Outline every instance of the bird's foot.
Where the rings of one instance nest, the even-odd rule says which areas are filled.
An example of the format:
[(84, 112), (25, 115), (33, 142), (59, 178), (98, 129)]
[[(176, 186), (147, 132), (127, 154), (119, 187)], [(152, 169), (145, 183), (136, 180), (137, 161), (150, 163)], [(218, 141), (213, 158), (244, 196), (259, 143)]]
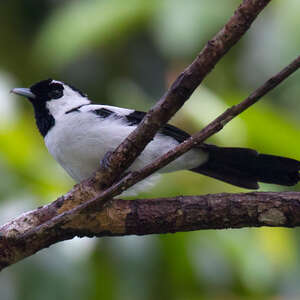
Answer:
[(106, 169), (110, 168), (110, 159), (112, 152), (113, 151), (110, 151), (106, 152), (106, 153), (103, 158), (100, 162), (100, 168), (102, 169)]

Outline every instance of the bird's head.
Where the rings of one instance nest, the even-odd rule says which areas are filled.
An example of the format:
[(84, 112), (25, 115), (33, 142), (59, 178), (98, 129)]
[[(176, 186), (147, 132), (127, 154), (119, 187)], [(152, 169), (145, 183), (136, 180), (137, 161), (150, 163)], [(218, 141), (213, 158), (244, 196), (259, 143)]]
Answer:
[(11, 90), (12, 93), (26, 97), (33, 104), (37, 126), (41, 134), (45, 137), (54, 124), (68, 112), (81, 106), (90, 103), (86, 95), (74, 88), (62, 82), (50, 79), (49, 79), (38, 82), (29, 88), (15, 88)]
[(77, 107), (85, 104), (89, 104), (90, 102), (85, 94), (75, 88), (68, 85), (62, 82), (50, 79), (48, 79), (39, 82), (33, 85), (29, 88), (14, 88), (11, 92), (21, 96), (25, 96), (33, 104), (36, 114), (43, 114), (47, 113), (51, 115), (54, 119), (57, 119), (68, 111)]

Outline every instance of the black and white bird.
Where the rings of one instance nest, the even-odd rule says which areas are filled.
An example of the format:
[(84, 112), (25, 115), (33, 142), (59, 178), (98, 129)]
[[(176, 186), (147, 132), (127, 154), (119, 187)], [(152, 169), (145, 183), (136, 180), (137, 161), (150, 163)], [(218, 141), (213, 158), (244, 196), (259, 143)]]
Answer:
[[(27, 98), (33, 105), (37, 127), (42, 135), (49, 152), (74, 180), (78, 182), (91, 176), (98, 167), (101, 160), (108, 151), (112, 151), (133, 131), (143, 118), (146, 113), (138, 111), (105, 105), (92, 104), (87, 95), (75, 88), (59, 81), (49, 79), (38, 82), (29, 88), (14, 88), (12, 92)], [(288, 186), (296, 185), (300, 179), (299, 173), (300, 167), (300, 162), (293, 159), (277, 156), (261, 154), (252, 149), (242, 148), (227, 148), (206, 144), (194, 148), (159, 171), (161, 173), (182, 170), (189, 170), (209, 176), (237, 186), (252, 189), (258, 189), (258, 182), (262, 182)], [(189, 134), (171, 125), (165, 125), (130, 167), (129, 170), (137, 170), (143, 167), (188, 138)]]

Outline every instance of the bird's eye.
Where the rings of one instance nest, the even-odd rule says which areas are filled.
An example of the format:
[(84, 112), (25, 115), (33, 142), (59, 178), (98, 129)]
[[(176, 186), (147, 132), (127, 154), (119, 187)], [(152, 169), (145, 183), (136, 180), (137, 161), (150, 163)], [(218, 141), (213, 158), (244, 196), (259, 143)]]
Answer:
[(48, 96), (52, 99), (57, 99), (61, 97), (62, 97), (63, 93), (63, 91), (61, 90), (56, 89), (51, 91), (48, 93)]

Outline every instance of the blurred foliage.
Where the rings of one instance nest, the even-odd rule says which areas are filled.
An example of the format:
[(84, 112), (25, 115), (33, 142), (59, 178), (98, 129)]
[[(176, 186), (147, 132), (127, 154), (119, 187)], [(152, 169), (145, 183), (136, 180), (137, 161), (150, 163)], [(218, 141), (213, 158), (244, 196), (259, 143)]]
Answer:
[[(27, 102), (9, 95), (10, 89), (17, 86), (28, 86), (37, 81), (51, 77), (70, 83), (89, 93), (90, 98), (98, 102), (144, 110), (150, 108), (180, 71), (191, 62), (203, 45), (226, 21), (240, 2), (236, 0), (221, 1), (217, 0), (151, 0), (98, 0), (57, 1), (12, 0), (0, 2), (0, 177), (0, 214), (2, 223), (22, 212), (51, 201), (69, 189), (73, 183), (47, 152), (42, 139), (35, 127), (32, 110)], [(1, 300), (74, 299), (173, 299), (177, 300), (228, 299), (299, 299), (300, 257), (300, 242), (298, 230), (263, 228), (219, 231), (204, 231), (156, 236), (95, 239), (76, 239), (55, 245), (7, 269), (0, 274)], [(256, 87), (298, 55), (299, 45), (298, 32), (300, 2), (296, 0), (274, 1), (261, 15), (247, 34), (224, 58), (173, 120), (175, 124), (190, 132), (196, 132), (230, 105), (242, 100)], [(252, 147), (262, 152), (278, 154), (300, 159), (299, 83), (300, 75), (300, 71), (212, 138), (212, 142), (223, 145)], [(187, 172), (164, 175), (157, 187), (138, 196), (147, 197), (245, 191), (209, 178)], [(277, 191), (298, 189), (261, 184), (261, 190)]]

